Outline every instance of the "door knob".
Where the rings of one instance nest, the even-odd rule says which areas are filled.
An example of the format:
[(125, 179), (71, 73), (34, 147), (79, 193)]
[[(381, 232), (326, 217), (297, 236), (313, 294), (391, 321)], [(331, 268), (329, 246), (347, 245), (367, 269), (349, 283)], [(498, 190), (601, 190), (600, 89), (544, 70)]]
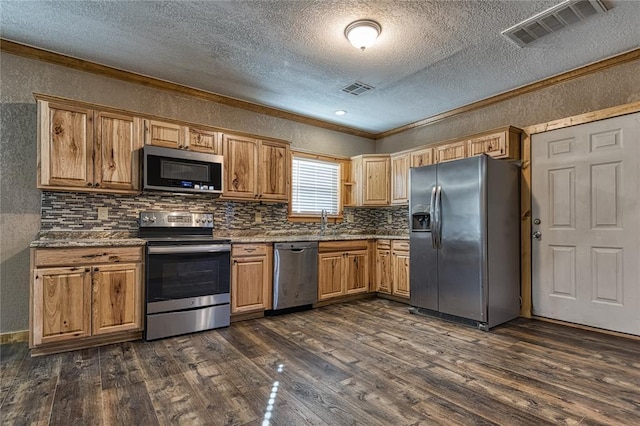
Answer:
[(540, 239), (541, 237), (541, 233), (540, 231), (536, 231), (533, 233), (533, 237), (537, 239)]

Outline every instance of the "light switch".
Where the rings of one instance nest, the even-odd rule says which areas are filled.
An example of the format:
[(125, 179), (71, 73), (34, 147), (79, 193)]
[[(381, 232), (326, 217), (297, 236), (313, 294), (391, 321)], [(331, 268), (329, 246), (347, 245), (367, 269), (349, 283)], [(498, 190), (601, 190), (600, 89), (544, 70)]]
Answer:
[(260, 212), (255, 212), (255, 216), (254, 221), (256, 223), (262, 223), (262, 213)]
[(387, 212), (387, 224), (392, 224), (392, 214), (391, 212)]
[(108, 220), (108, 207), (98, 207), (98, 220)]

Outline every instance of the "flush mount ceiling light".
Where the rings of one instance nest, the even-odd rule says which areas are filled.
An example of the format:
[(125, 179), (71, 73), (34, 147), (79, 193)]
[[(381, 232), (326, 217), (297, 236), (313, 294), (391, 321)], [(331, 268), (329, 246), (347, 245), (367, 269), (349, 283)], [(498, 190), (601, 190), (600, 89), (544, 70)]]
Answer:
[(373, 44), (381, 32), (381, 26), (376, 22), (372, 20), (358, 20), (348, 25), (345, 30), (345, 36), (353, 46), (364, 51), (365, 49)]
[(347, 111), (345, 110), (338, 110), (334, 112), (336, 113), (335, 114), (339, 116), (343, 116), (347, 114)]

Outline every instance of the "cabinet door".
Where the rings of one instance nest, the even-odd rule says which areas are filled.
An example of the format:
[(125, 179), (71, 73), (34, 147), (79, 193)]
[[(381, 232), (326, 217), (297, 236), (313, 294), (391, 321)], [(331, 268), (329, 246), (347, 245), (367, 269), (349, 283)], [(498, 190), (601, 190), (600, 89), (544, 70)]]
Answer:
[(93, 298), (93, 314), (92, 331), (94, 335), (126, 331), (142, 330), (142, 297), (141, 264), (131, 264), (113, 264), (94, 267), (92, 276)]
[(257, 148), (258, 142), (254, 139), (229, 135), (223, 135), (224, 164), (225, 168), (224, 197), (233, 198), (256, 198), (258, 194), (257, 181), (258, 166), (257, 155), (258, 151)]
[(364, 158), (362, 163), (363, 183), (363, 196), (362, 205), (388, 205), (390, 200), (390, 176), (389, 157), (385, 158)]
[(186, 131), (186, 145), (190, 151), (194, 151), (219, 155), (222, 155), (222, 138), (220, 132), (190, 127)]
[(507, 156), (507, 145), (506, 132), (501, 132), (496, 134), (475, 138), (467, 142), (467, 156), (476, 156), (485, 153), (495, 158), (503, 158)]
[(289, 194), (289, 172), (290, 168), (289, 149), (289, 145), (287, 144), (268, 141), (260, 141), (259, 156), (260, 161), (259, 168), (260, 199), (265, 199), (287, 201)]
[(169, 148), (180, 149), (185, 148), (184, 134), (183, 133), (182, 128), (179, 124), (164, 122), (153, 120), (145, 120), (145, 144)]
[(376, 253), (376, 291), (384, 293), (391, 293), (392, 276), (391, 263), (391, 254), (390, 250), (378, 249)]
[(354, 294), (367, 292), (369, 287), (368, 276), (369, 278), (368, 269), (368, 256), (367, 251), (361, 251), (357, 252), (352, 252), (346, 253), (345, 259), (346, 273), (345, 272), (346, 282), (345, 286), (346, 290), (346, 294)]
[(401, 155), (391, 157), (391, 175), (392, 179), (391, 186), (391, 204), (404, 204), (408, 203), (408, 183), (409, 178), (408, 176), (410, 155), (406, 153)]
[(90, 325), (91, 321), (91, 280), (90, 267), (65, 267), (63, 268), (51, 268), (35, 269), (34, 274), (32, 300), (32, 338), (34, 347), (43, 344), (75, 339), (91, 335)]
[(463, 141), (435, 147), (435, 151), (436, 163), (440, 163), (457, 159), (465, 158), (466, 154), (466, 142)]
[(234, 258), (232, 262), (231, 293), (231, 313), (239, 313), (263, 310), (268, 309), (270, 299), (269, 295), (270, 269), (267, 256), (250, 256), (244, 257)]
[(318, 300), (325, 300), (334, 297), (344, 295), (343, 276), (343, 266), (344, 258), (343, 253), (323, 253), (318, 255)]
[(139, 189), (139, 172), (138, 149), (142, 146), (141, 119), (130, 115), (115, 114), (103, 112), (96, 112), (95, 118), (96, 122), (94, 176), (94, 186), (107, 189), (114, 189), (135, 191)]
[(410, 167), (419, 167), (433, 164), (433, 148), (426, 148), (411, 152), (411, 163)]
[(409, 298), (409, 252), (397, 252), (393, 251), (393, 285), (392, 294), (397, 296)]
[(39, 187), (84, 187), (93, 186), (93, 111), (89, 109), (67, 105), (39, 101), (39, 126), (40, 146), (39, 155), (40, 164)]

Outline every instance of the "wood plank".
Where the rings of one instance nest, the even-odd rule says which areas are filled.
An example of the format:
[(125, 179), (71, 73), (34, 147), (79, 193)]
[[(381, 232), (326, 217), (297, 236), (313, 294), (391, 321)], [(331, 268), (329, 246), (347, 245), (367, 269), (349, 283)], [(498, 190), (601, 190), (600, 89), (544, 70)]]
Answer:
[(114, 424), (127, 425), (159, 425), (160, 423), (157, 417), (146, 386), (144, 382), (129, 384), (107, 388), (103, 390), (103, 406), (104, 424), (110, 425)]
[(86, 382), (80, 381), (68, 382), (63, 384), (59, 384), (56, 388), (49, 424), (54, 425), (62, 425), (71, 423), (86, 425), (103, 425), (102, 408), (102, 395), (100, 381), (91, 380)]
[(172, 353), (167, 347), (162, 340), (136, 345), (133, 347), (144, 377), (145, 381), (153, 380), (159, 378), (163, 378), (181, 373), (181, 369), (175, 360)]
[(91, 348), (65, 353), (60, 355), (61, 359), (61, 367), (58, 385), (65, 385), (79, 382), (86, 383), (101, 383), (99, 357), (99, 348)]
[[(196, 425), (206, 425), (215, 423), (215, 419), (210, 416), (200, 398), (192, 398), (193, 389), (187, 380), (183, 375), (179, 374), (178, 375), (160, 376), (153, 380), (147, 380), (146, 384), (157, 418), (161, 424), (171, 425), (175, 424)], [(215, 394), (209, 396), (214, 400), (218, 398)]]
[(28, 355), (28, 348), (26, 344), (22, 343), (8, 343), (0, 345), (0, 407), (7, 396), (14, 380), (18, 375), (21, 369), (22, 364)]
[(144, 382), (144, 376), (138, 359), (131, 343), (125, 343), (106, 346), (100, 349), (100, 361), (102, 389), (105, 390), (116, 387), (119, 388), (142, 382)]
[(0, 424), (7, 425), (19, 424), (32, 425), (48, 425), (57, 382), (57, 375), (44, 376), (28, 380), (14, 380), (13, 386), (11, 387), (5, 400), (0, 408)]

